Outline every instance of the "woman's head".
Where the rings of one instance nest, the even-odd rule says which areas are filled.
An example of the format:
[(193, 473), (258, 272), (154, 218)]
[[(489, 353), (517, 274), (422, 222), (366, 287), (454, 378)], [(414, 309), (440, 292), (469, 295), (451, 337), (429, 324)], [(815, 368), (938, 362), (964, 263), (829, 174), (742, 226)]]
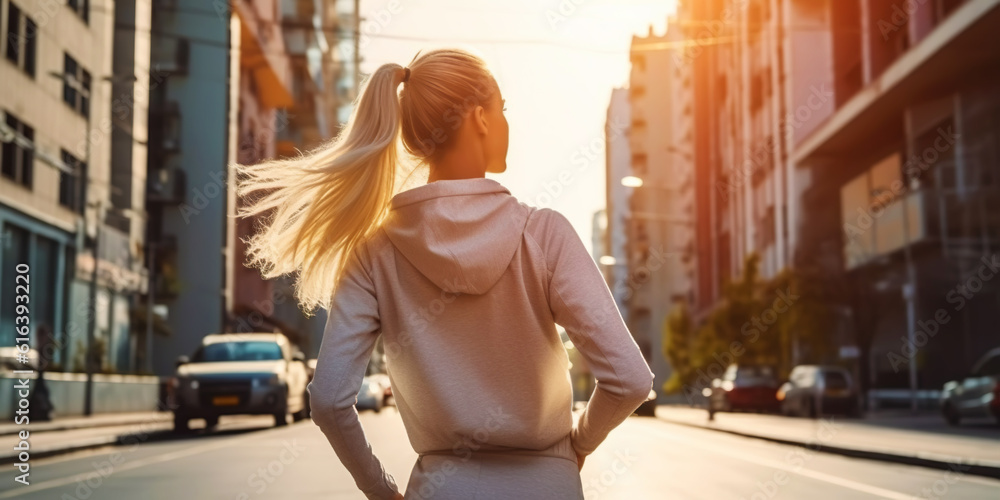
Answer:
[[(400, 145), (414, 157), (430, 167), (432, 178), (482, 177), (484, 173), (505, 171), (508, 133), (501, 95), (494, 78), (481, 59), (462, 50), (435, 50), (414, 58), (407, 69), (397, 64), (383, 64), (365, 82), (350, 117), (336, 138), (298, 157), (266, 161), (255, 165), (236, 165), (241, 217), (258, 217), (260, 230), (246, 241), (248, 264), (260, 268), (265, 279), (298, 272), (295, 294), (306, 313), (327, 306), (345, 265), (356, 247), (382, 224), (395, 190)], [(250, 200), (249, 194), (259, 194), (258, 199)]]
[(481, 59), (464, 51), (446, 49), (433, 51), (415, 58), (408, 68), (410, 73), (400, 92), (402, 140), (404, 146), (409, 153), (427, 163), (431, 169), (454, 168), (446, 164), (449, 156), (461, 155), (467, 174), (481, 176), (486, 172), (497, 173), (505, 171), (508, 140), (508, 126), (503, 113), (503, 100), (495, 79)]

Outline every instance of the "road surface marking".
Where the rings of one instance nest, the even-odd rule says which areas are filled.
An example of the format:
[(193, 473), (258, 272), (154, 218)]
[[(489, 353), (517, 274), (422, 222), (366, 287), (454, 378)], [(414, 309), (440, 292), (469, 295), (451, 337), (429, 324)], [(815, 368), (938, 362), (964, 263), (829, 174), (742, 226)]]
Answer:
[[(231, 441), (235, 441), (244, 436), (234, 436), (230, 438), (222, 438), (218, 440), (204, 445), (172, 452), (129, 462), (120, 466), (116, 466), (109, 476), (103, 478), (102, 483), (114, 474), (148, 465), (177, 459), (229, 445)], [(0, 498), (10, 498), (70, 484), (84, 480), (96, 471), (90, 471), (58, 479), (48, 480), (25, 487), (17, 488), (4, 492), (0, 492)]]
[(864, 493), (892, 500), (918, 500), (917, 497), (854, 481), (829, 474), (803, 468), (798, 469), (782, 462), (737, 452), (695, 440), (681, 438), (661, 429), (651, 428), (650, 430), (669, 440), (687, 444), (699, 449), (703, 449), (752, 463), (782, 470)]

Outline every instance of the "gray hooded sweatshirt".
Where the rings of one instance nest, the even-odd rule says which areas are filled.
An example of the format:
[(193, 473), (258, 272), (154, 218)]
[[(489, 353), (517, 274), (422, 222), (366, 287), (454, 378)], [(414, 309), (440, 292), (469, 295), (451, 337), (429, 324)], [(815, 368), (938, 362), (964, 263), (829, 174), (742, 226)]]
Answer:
[[(588, 455), (650, 395), (654, 376), (622, 319), (602, 275), (569, 221), (557, 211), (521, 204), (502, 184), (487, 178), (436, 181), (400, 193), (392, 198), (390, 216), (381, 229), (357, 248), (349, 260), (330, 307), (314, 378), (308, 387), (313, 420), (323, 431), (338, 456), (368, 498), (392, 498), (399, 488), (373, 453), (354, 406), (377, 335), (382, 335), (394, 398), (413, 449), (419, 454), (450, 454), (459, 458), (469, 453), (498, 452), (560, 456), (576, 462), (576, 454)], [(568, 356), (554, 324), (562, 325), (597, 380), (596, 389), (578, 419), (574, 422)]]

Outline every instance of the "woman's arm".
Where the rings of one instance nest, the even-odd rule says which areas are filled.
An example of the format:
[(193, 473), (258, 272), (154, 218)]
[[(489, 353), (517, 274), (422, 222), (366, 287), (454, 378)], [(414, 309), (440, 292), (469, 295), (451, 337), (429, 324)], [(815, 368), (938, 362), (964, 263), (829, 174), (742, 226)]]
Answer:
[(612, 430), (619, 425), (647, 399), (653, 384), (653, 374), (626, 326), (603, 277), (578, 235), (564, 215), (549, 209), (541, 209), (532, 216), (538, 218), (530, 233), (544, 250), (549, 274), (549, 301), (554, 320), (565, 328), (570, 339), (586, 360), (597, 381), (596, 388), (572, 432), (571, 442), (578, 455), (585, 456), (593, 452)]
[(343, 277), (333, 297), (321, 344), (313, 380), (308, 385), (312, 419), (326, 436), (338, 457), (353, 477), (359, 489), (370, 499), (387, 499), (400, 498), (397, 485), (374, 454), (362, 428), (355, 405), (371, 354), (380, 331), (380, 322), (372, 280), (355, 251), (347, 262)]

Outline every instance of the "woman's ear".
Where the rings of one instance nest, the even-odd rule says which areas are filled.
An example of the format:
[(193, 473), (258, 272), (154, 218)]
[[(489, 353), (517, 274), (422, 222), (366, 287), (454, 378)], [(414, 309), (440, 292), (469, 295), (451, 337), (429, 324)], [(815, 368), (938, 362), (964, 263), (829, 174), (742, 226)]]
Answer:
[(477, 132), (483, 134), (488, 134), (488, 127), (485, 110), (482, 105), (478, 105), (473, 108), (471, 116), (474, 125)]

